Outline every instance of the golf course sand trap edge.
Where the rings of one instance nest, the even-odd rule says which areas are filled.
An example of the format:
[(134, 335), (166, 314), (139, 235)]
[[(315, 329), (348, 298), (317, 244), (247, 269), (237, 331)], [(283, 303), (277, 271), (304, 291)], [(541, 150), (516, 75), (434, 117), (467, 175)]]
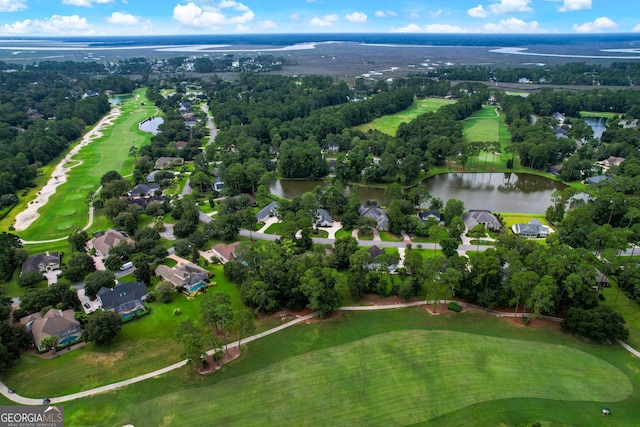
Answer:
[[(21, 231), (27, 229), (40, 215), (38, 210), (47, 203), (51, 195), (55, 194), (57, 187), (66, 182), (69, 170), (83, 163), (80, 161), (71, 161), (73, 156), (77, 154), (80, 150), (94, 140), (102, 136), (102, 130), (108, 126), (112, 125), (114, 120), (121, 114), (120, 108), (114, 108), (104, 117), (88, 132), (83, 137), (80, 143), (73, 147), (65, 157), (58, 163), (53, 171), (49, 180), (42, 188), (35, 199), (31, 201), (25, 210), (16, 215), (14, 227), (15, 231)], [(70, 166), (65, 166), (69, 163), (73, 164)]]

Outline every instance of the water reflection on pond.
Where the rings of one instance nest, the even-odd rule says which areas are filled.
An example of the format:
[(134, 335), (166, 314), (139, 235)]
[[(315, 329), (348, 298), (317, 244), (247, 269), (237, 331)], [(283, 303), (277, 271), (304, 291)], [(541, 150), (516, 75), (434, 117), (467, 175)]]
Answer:
[[(567, 188), (564, 184), (540, 176), (520, 173), (451, 173), (437, 175), (423, 181), (430, 194), (441, 199), (445, 202), (451, 198), (463, 200), (467, 209), (486, 209), (499, 212), (544, 213), (550, 202), (550, 196), (553, 191)], [(322, 186), (326, 185), (324, 181), (318, 180), (278, 180), (271, 183), (269, 190), (274, 195), (290, 199), (313, 190), (318, 185)], [(375, 200), (384, 205), (384, 189), (379, 188), (361, 187), (359, 192), (361, 201)], [(348, 185), (345, 189), (345, 195), (349, 195), (351, 189)]]
[(582, 119), (591, 127), (594, 132), (594, 138), (600, 138), (606, 129), (607, 118), (601, 117), (586, 117)]
[(164, 123), (164, 119), (161, 117), (155, 117), (147, 119), (145, 121), (141, 122), (139, 126), (140, 130), (151, 133), (155, 134), (159, 133), (158, 128), (160, 124)]
[(115, 95), (111, 95), (108, 97), (108, 101), (111, 106), (118, 106), (122, 104), (124, 102), (132, 98), (133, 94), (119, 94)]

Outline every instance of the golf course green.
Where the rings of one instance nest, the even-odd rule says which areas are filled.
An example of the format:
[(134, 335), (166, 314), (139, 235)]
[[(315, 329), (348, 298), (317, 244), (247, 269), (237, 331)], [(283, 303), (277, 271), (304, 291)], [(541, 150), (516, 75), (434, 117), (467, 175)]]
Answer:
[(401, 123), (408, 123), (420, 115), (429, 112), (436, 112), (441, 106), (454, 103), (455, 101), (450, 99), (436, 98), (426, 98), (424, 99), (415, 100), (411, 106), (405, 110), (394, 114), (384, 116), (362, 125), (355, 127), (357, 129), (365, 132), (371, 129), (378, 130), (389, 135), (395, 136), (397, 130)]
[(249, 344), (240, 359), (209, 375), (199, 375), (189, 367), (118, 390), (65, 404), (65, 415), (72, 425), (119, 425), (132, 424), (137, 426), (276, 425), (288, 422), (297, 425), (404, 425), (414, 424), (457, 425), (511, 425), (540, 421), (544, 425), (601, 425), (601, 407), (609, 407), (615, 415), (603, 420), (612, 425), (632, 425), (640, 414), (638, 405), (640, 373), (638, 362), (620, 347), (590, 345), (560, 331), (557, 325), (523, 328), (485, 314), (476, 312), (430, 316), (422, 308), (373, 312), (343, 313), (333, 320), (295, 326)]

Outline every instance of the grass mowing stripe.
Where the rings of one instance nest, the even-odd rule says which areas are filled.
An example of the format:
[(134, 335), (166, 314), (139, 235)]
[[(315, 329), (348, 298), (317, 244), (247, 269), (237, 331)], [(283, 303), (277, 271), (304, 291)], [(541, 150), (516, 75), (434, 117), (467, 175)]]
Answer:
[[(201, 414), (207, 413), (210, 422), (216, 424), (261, 425), (294, 420), (296, 425), (389, 425), (398, 425), (428, 420), (480, 402), (508, 398), (545, 398), (566, 401), (617, 401), (625, 399), (632, 391), (632, 384), (623, 372), (601, 359), (570, 347), (474, 335), (450, 331), (398, 331), (374, 336), (339, 346), (308, 353), (282, 361), (258, 371), (197, 390), (182, 391), (157, 398), (151, 406), (170, 408), (185, 425), (197, 425), (202, 419)], [(141, 425), (161, 425), (167, 411), (161, 411), (151, 420), (137, 418), (137, 408), (132, 408), (120, 418), (122, 423)], [(210, 400), (197, 397), (203, 393), (215, 397)], [(242, 399), (238, 398), (232, 390), (242, 391)]]

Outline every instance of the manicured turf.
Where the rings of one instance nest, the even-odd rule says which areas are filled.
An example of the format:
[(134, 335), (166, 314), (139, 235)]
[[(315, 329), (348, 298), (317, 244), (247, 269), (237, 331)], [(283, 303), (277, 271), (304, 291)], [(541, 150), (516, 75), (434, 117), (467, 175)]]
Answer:
[(610, 119), (616, 116), (621, 117), (625, 113), (605, 112), (580, 111), (579, 115), (581, 118), (592, 117), (603, 117), (609, 119)]
[(441, 106), (454, 103), (455, 101), (449, 99), (435, 98), (427, 98), (425, 99), (415, 100), (411, 106), (402, 112), (378, 118), (371, 122), (355, 127), (365, 132), (371, 129), (378, 130), (389, 135), (395, 136), (397, 130), (401, 123), (408, 123), (420, 115), (429, 112), (437, 111)]
[[(104, 347), (100, 347), (90, 344), (80, 349), (69, 351), (57, 358), (47, 360), (28, 354), (23, 355), (17, 365), (3, 380), (6, 384), (10, 384), (28, 396), (38, 396), (64, 394), (87, 389), (128, 378), (158, 369), (181, 360), (179, 354), (182, 348), (175, 339), (175, 333), (179, 321), (190, 318), (198, 323), (200, 316), (199, 312), (202, 295), (190, 301), (180, 294), (176, 294), (172, 302), (168, 304), (157, 302), (148, 304), (152, 310), (151, 314), (124, 325), (114, 344)], [(221, 265), (210, 265), (208, 269), (215, 274), (211, 281), (218, 283), (207, 292), (223, 291), (231, 295), (234, 311), (242, 307), (238, 287), (227, 280), (223, 274)], [(172, 311), (176, 308), (180, 308), (183, 313), (179, 316), (175, 316)]]
[(520, 223), (528, 223), (531, 219), (535, 219), (539, 220), (542, 224), (547, 225), (549, 224), (544, 214), (533, 214), (511, 213), (500, 213), (505, 227), (505, 229), (510, 229), (513, 224)]
[(341, 238), (348, 237), (352, 235), (352, 230), (347, 230), (341, 229), (337, 231), (335, 235), (336, 239)]
[(277, 223), (272, 224), (265, 230), (265, 234), (281, 234), (283, 225), (283, 224), (279, 222)]
[[(157, 114), (156, 108), (146, 101), (143, 89), (136, 92), (139, 97), (123, 103), (120, 107), (122, 112), (112, 125), (104, 129), (102, 137), (95, 140), (85, 147), (74, 157), (75, 162), (81, 160), (82, 164), (70, 170), (67, 182), (58, 187), (56, 193), (50, 197), (49, 202), (39, 210), (40, 216), (28, 229), (17, 233), (26, 240), (43, 240), (66, 236), (78, 227), (84, 227), (88, 220), (88, 197), (96, 191), (100, 184), (100, 179), (103, 174), (113, 169), (124, 175), (130, 174), (134, 163), (134, 158), (127, 155), (132, 144), (138, 147), (147, 143), (152, 135), (138, 130), (138, 123), (149, 116)], [(141, 101), (148, 105), (141, 106)], [(14, 216), (19, 211), (13, 210)]]
[(391, 233), (382, 231), (382, 232), (378, 233), (380, 234), (380, 238), (382, 241), (391, 242), (400, 242), (404, 240), (402, 236), (393, 234)]
[[(403, 425), (421, 423), (444, 425), (512, 425), (542, 421), (544, 425), (633, 425), (640, 415), (638, 384), (640, 377), (637, 361), (620, 348), (590, 345), (560, 332), (557, 326), (519, 327), (506, 320), (475, 312), (430, 316), (421, 308), (375, 312), (343, 313), (336, 319), (326, 322), (299, 325), (249, 344), (241, 359), (208, 376), (200, 376), (187, 367), (160, 377), (112, 392), (65, 404), (65, 419), (72, 425), (269, 425), (287, 423), (298, 425)], [(605, 418), (599, 412), (604, 407), (611, 408), (613, 416)]]
[(500, 142), (501, 152), (497, 154), (482, 152), (479, 156), (478, 161), (476, 166), (476, 159), (469, 159), (466, 167), (476, 170), (491, 170), (496, 169), (505, 170), (507, 160), (511, 159), (511, 154), (504, 151), (510, 142), (510, 136), (503, 115), (497, 115), (495, 106), (483, 106), (482, 110), (476, 112), (469, 118), (463, 121), (463, 133), (465, 141), (470, 142), (480, 141), (485, 142)]

